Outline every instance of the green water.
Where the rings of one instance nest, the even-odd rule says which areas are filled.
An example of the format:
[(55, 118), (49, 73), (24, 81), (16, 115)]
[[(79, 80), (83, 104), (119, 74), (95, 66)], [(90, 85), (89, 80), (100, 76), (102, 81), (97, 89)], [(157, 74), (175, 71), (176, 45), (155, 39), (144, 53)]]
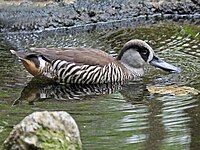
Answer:
[(75, 87), (57, 86), (44, 84), (32, 78), (24, 69), (20, 62), (13, 56), (9, 52), (11, 45), (4, 41), (0, 43), (0, 123), (0, 146), (2, 144), (14, 125), (18, 123), (26, 116), (34, 111), (45, 110), (64, 110), (71, 114), (76, 121), (80, 130), (84, 150), (111, 149), (126, 149), (151, 149), (155, 150), (166, 149), (174, 150), (185, 149), (199, 149), (200, 145), (200, 95), (171, 96), (171, 95), (152, 94), (147, 91), (146, 86), (154, 85), (161, 86), (167, 85), (188, 86), (200, 90), (200, 25), (198, 21), (194, 22), (172, 22), (162, 23), (135, 28), (126, 28), (113, 30), (72, 35), (57, 34), (53, 33), (49, 34), (27, 34), (9, 35), (6, 37), (19, 47), (66, 47), (70, 46), (89, 47), (102, 49), (116, 57), (118, 51), (126, 41), (136, 38), (142, 39), (148, 42), (154, 49), (157, 54), (166, 61), (181, 68), (182, 72), (179, 74), (169, 74), (163, 71), (147, 65), (145, 69), (145, 76), (139, 80), (128, 83), (122, 86), (120, 85), (100, 87), (100, 90), (93, 90), (97, 87)]

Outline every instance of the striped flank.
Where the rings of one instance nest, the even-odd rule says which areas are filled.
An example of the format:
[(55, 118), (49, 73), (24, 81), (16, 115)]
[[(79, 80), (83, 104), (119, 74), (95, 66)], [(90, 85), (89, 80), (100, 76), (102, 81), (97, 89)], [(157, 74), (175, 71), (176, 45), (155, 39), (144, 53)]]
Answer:
[[(43, 69), (42, 72), (43, 75), (48, 77), (55, 78), (59, 81), (57, 82), (66, 83), (70, 83), (87, 84), (106, 83), (110, 82), (113, 83), (126, 80), (130, 78), (131, 76), (126, 73), (124, 73), (122, 69), (120, 67), (113, 63), (111, 63), (102, 67), (100, 66), (82, 65), (78, 65), (74, 63), (69, 62), (60, 60), (54, 60), (51, 65), (48, 66)], [(52, 72), (51, 74), (48, 72)]]

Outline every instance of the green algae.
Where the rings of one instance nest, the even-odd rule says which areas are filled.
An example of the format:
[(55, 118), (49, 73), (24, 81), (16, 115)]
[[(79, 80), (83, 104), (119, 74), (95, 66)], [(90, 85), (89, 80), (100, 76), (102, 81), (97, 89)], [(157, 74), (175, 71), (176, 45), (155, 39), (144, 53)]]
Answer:
[(183, 25), (182, 28), (181, 33), (187, 35), (188, 35), (194, 38), (194, 39), (198, 39), (196, 40), (200, 39), (200, 28), (195, 27), (193, 26), (187, 25)]
[(39, 129), (36, 131), (37, 139), (36, 147), (40, 148), (38, 149), (51, 150), (64, 150), (68, 149), (73, 150), (81, 150), (81, 148), (80, 143), (72, 142), (68, 142), (64, 134), (64, 132), (60, 131), (53, 131), (46, 128), (47, 129)]

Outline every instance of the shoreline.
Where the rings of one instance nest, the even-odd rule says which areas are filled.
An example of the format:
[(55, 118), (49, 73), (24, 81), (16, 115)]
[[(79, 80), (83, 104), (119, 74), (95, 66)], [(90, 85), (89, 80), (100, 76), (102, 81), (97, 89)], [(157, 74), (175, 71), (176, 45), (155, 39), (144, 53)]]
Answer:
[(150, 20), (175, 19), (183, 18), (188, 19), (200, 19), (200, 4), (194, 0), (182, 0), (178, 1), (170, 0), (166, 2), (161, 0), (156, 1), (150, 0), (142, 2), (135, 0), (127, 0), (123, 1), (119, 0), (112, 0), (108, 2), (105, 0), (100, 1), (96, 0), (96, 1), (89, 0), (85, 1), (79, 0), (75, 0), (68, 3), (63, 1), (59, 2), (52, 2), (41, 6), (35, 5), (37, 3), (24, 2), (18, 5), (0, 5), (0, 34), (8, 33), (25, 32), (33, 32), (37, 33), (47, 31), (63, 29), (68, 30), (71, 32), (75, 32), (90, 31), (102, 29), (110, 29), (122, 27), (131, 25), (132, 23), (136, 24), (140, 24), (142, 22)]

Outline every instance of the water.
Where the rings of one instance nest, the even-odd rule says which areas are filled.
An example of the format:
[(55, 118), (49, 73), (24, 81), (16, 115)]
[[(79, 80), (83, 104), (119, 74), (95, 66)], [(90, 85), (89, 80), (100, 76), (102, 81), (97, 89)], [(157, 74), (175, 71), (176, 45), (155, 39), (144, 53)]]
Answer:
[(188, 86), (200, 90), (200, 26), (198, 22), (191, 22), (175, 22), (159, 23), (136, 28), (128, 28), (106, 31), (87, 33), (82, 33), (74, 35), (65, 35), (61, 33), (57, 34), (53, 33), (47, 34), (28, 34), (8, 35), (6, 38), (12, 41), (16, 47), (21, 49), (29, 47), (64, 47), (73, 46), (98, 48), (103, 49), (115, 57), (122, 46), (125, 42), (131, 39), (138, 38), (145, 40), (152, 46), (157, 54), (166, 61), (180, 67), (183, 71), (179, 74), (170, 74), (146, 65), (145, 76), (137, 81), (130, 82), (124, 85), (105, 85), (102, 87), (71, 87), (62, 85), (58, 86), (45, 84), (31, 77), (16, 58), (10, 54), (9, 50), (12, 46), (4, 41), (0, 43), (0, 110), (0, 144), (2, 144), (14, 125), (20, 122), (26, 116), (34, 111), (45, 110), (63, 110), (69, 112), (76, 121), (80, 129), (83, 148), (87, 150), (100, 149), (155, 149), (186, 149), (199, 149), (200, 145), (200, 132), (199, 128), (200, 124), (200, 95), (195, 95), (191, 94), (183, 96), (175, 96), (156, 94), (152, 94), (147, 91), (146, 86), (154, 85), (159, 86), (169, 85)]

